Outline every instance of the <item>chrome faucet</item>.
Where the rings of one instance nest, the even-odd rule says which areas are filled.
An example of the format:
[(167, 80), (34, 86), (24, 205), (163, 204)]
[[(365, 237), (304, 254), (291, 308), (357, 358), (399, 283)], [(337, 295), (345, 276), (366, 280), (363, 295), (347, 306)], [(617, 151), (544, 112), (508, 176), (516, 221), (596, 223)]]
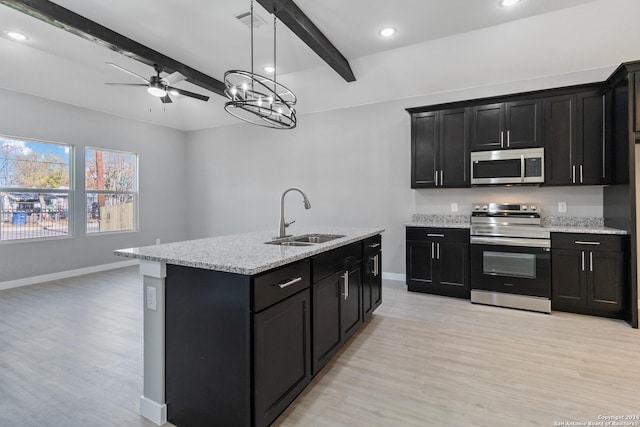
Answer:
[(303, 200), (305, 209), (310, 209), (311, 205), (306, 195), (303, 191), (298, 188), (289, 188), (282, 194), (281, 199), (280, 225), (278, 238), (282, 238), (287, 237), (286, 232), (286, 228), (295, 222), (295, 220), (289, 223), (285, 222), (284, 213), (284, 201), (285, 195), (289, 192), (293, 190), (297, 191), (303, 196)]

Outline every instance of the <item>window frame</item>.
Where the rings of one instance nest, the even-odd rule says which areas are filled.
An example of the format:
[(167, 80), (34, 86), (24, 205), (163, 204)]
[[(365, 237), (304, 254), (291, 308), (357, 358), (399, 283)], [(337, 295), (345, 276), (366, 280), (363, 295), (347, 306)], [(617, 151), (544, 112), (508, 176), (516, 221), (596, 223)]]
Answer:
[[(84, 147), (84, 162), (83, 166), (84, 186), (84, 232), (87, 237), (96, 236), (126, 233), (134, 233), (139, 232), (139, 154), (134, 152), (107, 148), (102, 148), (88, 145)], [(115, 153), (134, 156), (133, 167), (133, 186), (134, 190), (99, 190), (87, 188), (87, 179), (86, 175), (87, 167), (87, 150)], [(89, 231), (89, 215), (87, 202), (88, 194), (121, 195), (131, 195), (133, 202), (133, 222), (132, 229), (101, 231)]]
[[(50, 236), (43, 236), (9, 239), (2, 239), (0, 236), (0, 245), (5, 245), (32, 242), (41, 242), (74, 238), (76, 229), (75, 224), (74, 207), (76, 192), (75, 182), (76, 150), (76, 146), (70, 143), (18, 136), (4, 134), (0, 134), (0, 139), (7, 139), (19, 141), (27, 143), (31, 142), (35, 143), (52, 145), (64, 147), (69, 149), (68, 166), (68, 188), (47, 189), (28, 187), (0, 187), (0, 193), (8, 194), (13, 193), (63, 194), (67, 194), (67, 231), (64, 235)], [(40, 210), (44, 209), (41, 205)], [(4, 207), (0, 206), (0, 210)]]

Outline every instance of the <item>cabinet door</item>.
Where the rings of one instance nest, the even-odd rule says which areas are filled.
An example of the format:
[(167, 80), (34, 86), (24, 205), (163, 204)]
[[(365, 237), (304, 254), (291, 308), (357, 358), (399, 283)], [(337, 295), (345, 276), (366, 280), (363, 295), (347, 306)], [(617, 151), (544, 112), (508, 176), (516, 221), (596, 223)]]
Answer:
[(439, 126), (440, 131), (439, 134), (439, 166), (441, 173), (439, 186), (452, 188), (459, 187), (470, 187), (469, 150), (468, 123), (470, 114), (464, 109), (457, 109), (455, 110), (446, 110), (440, 112)]
[(557, 249), (552, 249), (552, 309), (557, 310), (567, 310), (572, 311), (577, 308), (586, 306), (587, 302), (586, 277), (586, 267), (588, 252), (584, 251)]
[(505, 128), (506, 133), (505, 148), (509, 148), (513, 149), (518, 148), (543, 147), (542, 130), (542, 100), (529, 100), (523, 101), (509, 102), (505, 104)]
[(435, 246), (434, 241), (407, 241), (406, 246), (406, 262), (407, 282), (409, 290), (422, 291), (425, 285), (433, 284), (434, 278), (434, 262), (432, 250)]
[(412, 156), (411, 187), (416, 188), (435, 187), (435, 176), (437, 168), (437, 141), (438, 143), (437, 123), (438, 111), (424, 113), (412, 115)]
[(499, 103), (473, 107), (472, 118), (471, 141), (471, 151), (479, 151), (494, 150), (503, 148), (505, 137), (503, 130), (504, 128), (504, 104)]
[(254, 316), (254, 373), (255, 377), (254, 388), (255, 426), (268, 426), (295, 398), (311, 380), (311, 352), (310, 291), (307, 289), (289, 298)]
[(587, 285), (588, 305), (597, 310), (610, 311), (617, 311), (621, 314), (624, 307), (623, 303), (624, 265), (624, 257), (622, 253), (616, 252), (602, 252), (594, 251), (589, 253), (589, 279)]
[(362, 301), (363, 321), (373, 312), (372, 288), (374, 279), (374, 272), (375, 254), (369, 256), (363, 260), (362, 285)]
[(342, 340), (345, 341), (352, 336), (362, 323), (362, 296), (361, 292), (362, 288), (361, 276), (362, 278), (361, 262), (359, 262), (356, 267), (344, 273), (340, 300), (341, 310), (341, 326)]
[(375, 270), (376, 274), (372, 275), (371, 288), (372, 311), (382, 304), (382, 281), (381, 270), (382, 266), (381, 251), (376, 254), (376, 259), (375, 261), (377, 265)]
[(439, 283), (442, 295), (452, 296), (462, 298), (470, 298), (469, 269), (469, 243), (459, 243), (439, 242), (436, 248), (436, 258), (439, 264), (440, 279)]
[(594, 185), (607, 183), (605, 161), (606, 163), (606, 149), (604, 105), (605, 100), (603, 95), (598, 92), (582, 93), (577, 95), (577, 109), (579, 120), (578, 119), (577, 139), (579, 143), (576, 147), (576, 157), (578, 164), (576, 173), (580, 179), (580, 183)]
[(577, 115), (576, 108), (576, 95), (552, 97), (545, 99), (543, 104), (544, 108), (545, 152), (545, 185), (573, 185), (573, 167), (576, 138), (577, 127), (576, 122)]
[(343, 284), (343, 277), (344, 271), (333, 274), (312, 285), (313, 299), (312, 297), (313, 313), (313, 321), (312, 325), (313, 333), (313, 362), (312, 366), (314, 375), (320, 370), (340, 348), (341, 341), (340, 304), (341, 292)]

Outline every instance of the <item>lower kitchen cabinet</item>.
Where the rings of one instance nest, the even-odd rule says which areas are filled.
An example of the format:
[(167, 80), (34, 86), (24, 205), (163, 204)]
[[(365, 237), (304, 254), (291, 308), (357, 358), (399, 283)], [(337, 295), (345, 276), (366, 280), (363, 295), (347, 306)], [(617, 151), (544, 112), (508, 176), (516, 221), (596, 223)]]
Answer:
[(313, 278), (312, 292), (313, 296), (313, 327), (312, 331), (313, 341), (313, 357), (312, 366), (314, 374), (318, 372), (356, 331), (363, 321), (362, 302), (362, 247), (361, 242), (336, 249), (312, 258)]
[(469, 229), (438, 228), (406, 227), (406, 261), (407, 283), (409, 291), (421, 292), (469, 299), (470, 293)]
[(363, 320), (368, 319), (376, 308), (381, 304), (382, 300), (381, 258), (381, 236), (377, 235), (363, 241), (363, 283), (362, 298)]
[(625, 264), (626, 236), (562, 233), (552, 233), (552, 310), (564, 311), (608, 317), (623, 318), (625, 307), (625, 286), (626, 281)]

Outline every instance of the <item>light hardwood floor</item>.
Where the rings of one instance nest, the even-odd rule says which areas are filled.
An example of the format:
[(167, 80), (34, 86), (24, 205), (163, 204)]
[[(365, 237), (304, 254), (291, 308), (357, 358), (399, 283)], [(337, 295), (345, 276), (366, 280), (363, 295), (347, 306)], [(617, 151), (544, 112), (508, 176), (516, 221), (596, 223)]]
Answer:
[[(555, 312), (550, 315), (476, 305), (463, 300), (407, 292), (404, 283), (384, 282), (383, 305), (273, 425), (277, 426), (554, 426), (566, 421), (597, 422), (599, 416), (640, 415), (640, 333), (621, 321)], [(154, 426), (136, 413), (142, 387), (142, 287), (137, 268), (133, 267), (0, 292), (0, 426)]]

